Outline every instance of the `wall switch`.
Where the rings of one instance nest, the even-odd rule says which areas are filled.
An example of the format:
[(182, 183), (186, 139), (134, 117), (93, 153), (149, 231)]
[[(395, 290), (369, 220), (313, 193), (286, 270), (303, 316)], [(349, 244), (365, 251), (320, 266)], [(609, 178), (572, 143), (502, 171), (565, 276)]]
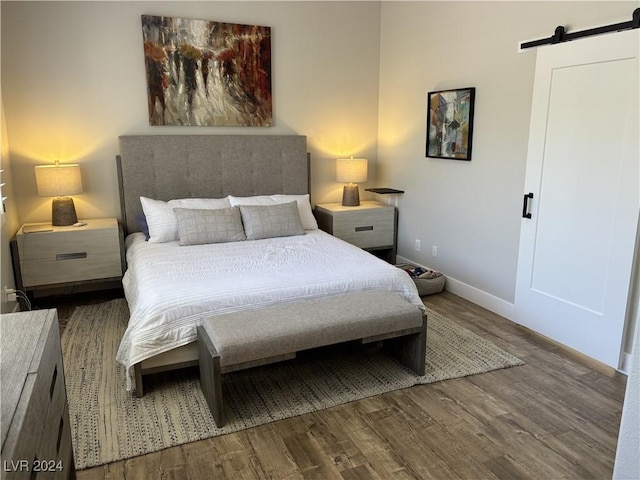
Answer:
[(438, 247), (436, 246), (432, 246), (432, 255), (433, 257), (437, 257), (437, 255)]
[(417, 238), (415, 241), (415, 249), (416, 251), (420, 251), (421, 247), (419, 238), (418, 240)]

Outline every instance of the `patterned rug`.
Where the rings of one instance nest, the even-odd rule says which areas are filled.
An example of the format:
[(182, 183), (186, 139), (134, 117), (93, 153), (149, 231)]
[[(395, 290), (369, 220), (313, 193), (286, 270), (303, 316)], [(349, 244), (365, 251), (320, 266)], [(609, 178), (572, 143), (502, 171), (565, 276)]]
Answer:
[(115, 354), (129, 316), (125, 299), (117, 299), (105, 303), (77, 307), (61, 336), (76, 468), (82, 469), (124, 459), (174, 446), (244, 429), (408, 387), (476, 374), (522, 364), (521, 360), (500, 349), (490, 342), (428, 309), (427, 375), (417, 376), (395, 360), (379, 352), (374, 348), (356, 349), (340, 346), (301, 355), (295, 360), (223, 375), (225, 425), (221, 429), (215, 426), (199, 386), (197, 368), (152, 376), (145, 384), (145, 395), (139, 399), (126, 391), (123, 367), (115, 361)]

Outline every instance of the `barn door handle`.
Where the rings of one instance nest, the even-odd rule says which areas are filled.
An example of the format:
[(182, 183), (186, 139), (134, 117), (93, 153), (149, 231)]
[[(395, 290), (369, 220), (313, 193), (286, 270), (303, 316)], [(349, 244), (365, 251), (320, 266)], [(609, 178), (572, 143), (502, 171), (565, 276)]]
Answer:
[(531, 212), (530, 214), (528, 210), (529, 208), (529, 199), (533, 199), (534, 195), (531, 191), (530, 193), (524, 195), (523, 207), (522, 216), (524, 218), (532, 218)]

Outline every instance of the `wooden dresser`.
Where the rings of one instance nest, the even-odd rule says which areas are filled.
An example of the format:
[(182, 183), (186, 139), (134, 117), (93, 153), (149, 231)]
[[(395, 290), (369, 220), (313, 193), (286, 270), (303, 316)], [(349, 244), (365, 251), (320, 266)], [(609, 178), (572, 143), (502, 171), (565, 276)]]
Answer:
[(1, 410), (2, 460), (0, 476), (4, 479), (42, 478), (59, 479), (75, 478), (74, 464), (58, 322), (56, 310), (39, 310), (39, 311), (4, 314), (0, 317), (0, 328)]

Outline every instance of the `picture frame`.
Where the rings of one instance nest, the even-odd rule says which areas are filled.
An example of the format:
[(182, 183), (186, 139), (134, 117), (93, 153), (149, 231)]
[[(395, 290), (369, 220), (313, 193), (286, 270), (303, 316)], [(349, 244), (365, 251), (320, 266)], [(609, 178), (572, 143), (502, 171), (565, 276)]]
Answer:
[(428, 92), (426, 139), (426, 157), (470, 161), (472, 149), (475, 91), (474, 87), (461, 88)]
[(187, 18), (141, 15), (148, 100), (149, 124), (153, 126), (208, 126), (269, 127), (273, 126), (271, 67), (271, 28), (267, 26), (238, 24)]

